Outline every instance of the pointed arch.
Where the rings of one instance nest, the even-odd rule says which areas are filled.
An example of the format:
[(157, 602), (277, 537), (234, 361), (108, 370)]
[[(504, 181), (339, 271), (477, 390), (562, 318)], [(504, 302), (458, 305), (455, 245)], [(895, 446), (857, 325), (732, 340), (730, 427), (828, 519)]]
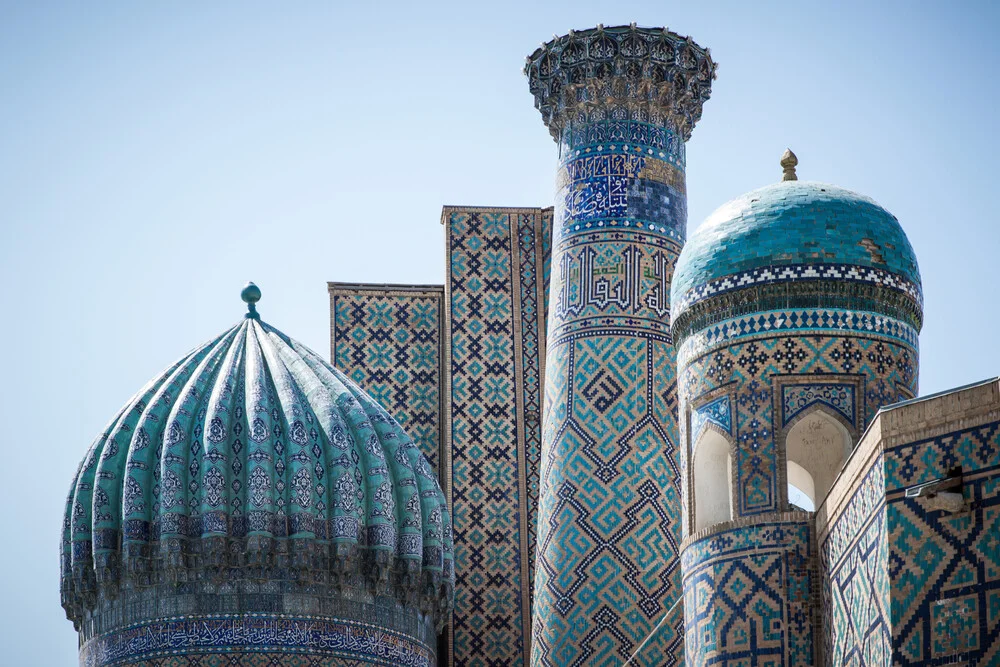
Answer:
[[(854, 427), (839, 412), (822, 403), (817, 403), (795, 416), (784, 428), (783, 448), (788, 496), (794, 496), (800, 494), (808, 499), (808, 504), (798, 500), (795, 505), (811, 512), (823, 501), (852, 451), (855, 436)], [(795, 498), (788, 498), (789, 503)]]
[(707, 423), (702, 428), (693, 448), (692, 485), (694, 513), (693, 532), (733, 518), (732, 485), (733, 469), (732, 443), (729, 435), (714, 423)]

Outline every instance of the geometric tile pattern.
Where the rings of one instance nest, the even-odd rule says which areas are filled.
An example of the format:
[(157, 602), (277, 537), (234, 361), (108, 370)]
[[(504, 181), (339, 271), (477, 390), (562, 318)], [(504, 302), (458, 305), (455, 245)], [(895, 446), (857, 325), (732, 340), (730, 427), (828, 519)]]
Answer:
[(815, 405), (820, 404), (828, 406), (845, 418), (849, 424), (855, 424), (855, 385), (838, 383), (829, 384), (809, 383), (782, 384), (781, 404), (782, 408), (781, 426), (785, 426), (798, 415)]
[(824, 573), (823, 589), (824, 643), (830, 664), (860, 667), (883, 667), (892, 664), (892, 625), (890, 613), (889, 548), (887, 535), (883, 457), (877, 456), (867, 471), (862, 472), (863, 479), (820, 545)]
[(817, 611), (812, 604), (813, 577), (812, 522), (808, 519), (780, 521), (768, 519), (759, 523), (723, 530), (688, 544), (683, 552), (684, 592), (686, 619), (686, 666), (721, 665), (732, 667), (771, 666), (806, 667), (814, 664), (812, 629)]
[(81, 667), (101, 667), (113, 665), (147, 665), (174, 666), (239, 665), (247, 667), (270, 665), (373, 665), (428, 667), (434, 666), (434, 650), (405, 635), (391, 632), (381, 627), (346, 620), (312, 617), (294, 617), (272, 614), (173, 617), (151, 621), (92, 639), (81, 648)]
[[(894, 663), (903, 667), (960, 662), (971, 665), (1000, 665), (1000, 421), (977, 427), (886, 449), (887, 523)], [(963, 468), (963, 493), (970, 510), (953, 514), (940, 510), (930, 510), (921, 499), (905, 498), (904, 488), (941, 477), (956, 465)]]
[(752, 285), (779, 282), (804, 282), (826, 280), (833, 280), (839, 282), (852, 282), (869, 283), (901, 292), (913, 300), (918, 304), (922, 304), (922, 293), (920, 285), (900, 276), (878, 268), (857, 266), (848, 264), (801, 264), (788, 266), (766, 266), (752, 269), (697, 285), (681, 296), (677, 307), (684, 309), (709, 297), (745, 288)]
[(301, 667), (328, 667), (333, 663), (337, 667), (362, 667), (372, 664), (371, 662), (337, 656), (334, 663), (329, 656), (286, 652), (257, 652), (244, 654), (228, 653), (209, 653), (190, 651), (182, 655), (145, 658), (137, 662), (124, 662), (116, 663), (116, 667), (272, 667), (276, 666)]
[[(780, 486), (778, 443), (775, 436), (787, 423), (810, 406), (822, 403), (860, 430), (870, 421), (881, 406), (911, 398), (916, 394), (916, 350), (898, 339), (874, 334), (842, 330), (836, 327), (820, 330), (810, 323), (808, 329), (800, 334), (793, 329), (782, 329), (723, 339), (715, 347), (695, 348), (681, 346), (679, 383), (684, 402), (689, 404), (711, 391), (735, 382), (733, 409), (735, 422), (734, 483), (736, 487), (735, 517), (782, 511), (786, 489)], [(831, 382), (826, 378), (831, 375), (850, 376), (851, 382)], [(783, 378), (779, 397), (773, 396), (777, 378)], [(814, 374), (823, 374), (824, 381), (807, 381)], [(698, 356), (684, 356), (696, 349)]]
[[(686, 219), (682, 142), (670, 128), (643, 134), (643, 124), (628, 119), (590, 124), (570, 124), (562, 137), (552, 264), (552, 297), (546, 365), (544, 438), (536, 573), (532, 664), (537, 665), (612, 665), (624, 663), (651, 633), (680, 595), (680, 475), (673, 443), (677, 442), (675, 364), (669, 333), (669, 287)], [(674, 615), (650, 639), (639, 658), (644, 664), (673, 665), (682, 663), (682, 612), (674, 607)], [(577, 137), (630, 136), (629, 141), (585, 144)], [(657, 148), (635, 142), (642, 136), (658, 139)], [(670, 159), (658, 157), (664, 141), (672, 148)]]
[(691, 417), (691, 440), (696, 443), (703, 427), (709, 423), (713, 423), (726, 433), (732, 436), (732, 421), (730, 401), (729, 396), (722, 396), (707, 403), (693, 410)]
[(804, 336), (834, 330), (849, 331), (892, 338), (914, 349), (918, 348), (918, 332), (911, 326), (901, 321), (870, 313), (829, 309), (786, 309), (752, 314), (721, 321), (687, 336), (677, 349), (679, 358), (692, 358), (726, 342), (749, 336), (784, 331)]
[(446, 291), (449, 361), (446, 400), (451, 412), (445, 417), (452, 456), (451, 481), (456, 551), (456, 596), (452, 648), (455, 665), (526, 665), (530, 654), (531, 586), (533, 575), (541, 434), (542, 368), (545, 350), (545, 239), (551, 228), (551, 212), (541, 209), (493, 209), (445, 207), (442, 218), (446, 228), (448, 272)]
[[(823, 595), (826, 652), (831, 664), (912, 666), (945, 664), (1000, 665), (1000, 422), (995, 422), (888, 447), (874, 458), (832, 524), (825, 530), (820, 547), (825, 577)], [(931, 509), (923, 499), (905, 497), (905, 488), (941, 478), (959, 465), (964, 473), (962, 490), (968, 509), (954, 513)]]
[(331, 305), (331, 361), (334, 366), (342, 369), (396, 418), (427, 458), (434, 471), (438, 471), (438, 461), (441, 450), (441, 354), (444, 286), (399, 286), (328, 283)]

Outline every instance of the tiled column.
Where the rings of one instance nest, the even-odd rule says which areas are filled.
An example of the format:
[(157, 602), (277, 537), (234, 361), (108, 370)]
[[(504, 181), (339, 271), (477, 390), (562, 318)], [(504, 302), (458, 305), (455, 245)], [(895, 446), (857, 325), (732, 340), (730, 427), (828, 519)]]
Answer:
[[(532, 638), (532, 665), (619, 665), (626, 662), (669, 611), (680, 594), (681, 487), (677, 459), (675, 356), (669, 333), (670, 277), (684, 241), (686, 221), (684, 146), (709, 94), (715, 67), (707, 52), (689, 40), (662, 29), (599, 28), (555, 38), (529, 57), (526, 72), (536, 104), (559, 147), (545, 387), (541, 479)], [(643, 648), (639, 664), (676, 665), (682, 660), (682, 613), (676, 609)]]

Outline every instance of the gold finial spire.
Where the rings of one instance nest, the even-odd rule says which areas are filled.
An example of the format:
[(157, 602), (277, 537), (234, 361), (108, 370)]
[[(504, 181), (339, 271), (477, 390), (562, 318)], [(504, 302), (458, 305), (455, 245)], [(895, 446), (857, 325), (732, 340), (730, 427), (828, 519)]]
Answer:
[(780, 165), (783, 169), (783, 174), (782, 181), (793, 181), (797, 180), (795, 168), (798, 163), (798, 160), (796, 156), (790, 149), (786, 149), (781, 158)]

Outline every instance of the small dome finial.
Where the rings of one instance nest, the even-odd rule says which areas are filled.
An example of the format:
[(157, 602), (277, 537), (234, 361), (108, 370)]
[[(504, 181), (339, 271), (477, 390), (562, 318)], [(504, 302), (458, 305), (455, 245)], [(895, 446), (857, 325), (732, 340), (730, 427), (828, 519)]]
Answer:
[(783, 169), (783, 174), (782, 181), (793, 181), (797, 180), (795, 168), (798, 164), (798, 160), (795, 154), (790, 149), (786, 149), (781, 158), (780, 165)]
[(241, 299), (248, 304), (248, 312), (245, 317), (252, 319), (259, 319), (259, 315), (256, 310), (255, 303), (261, 299), (261, 290), (252, 282), (248, 282), (241, 292)]

